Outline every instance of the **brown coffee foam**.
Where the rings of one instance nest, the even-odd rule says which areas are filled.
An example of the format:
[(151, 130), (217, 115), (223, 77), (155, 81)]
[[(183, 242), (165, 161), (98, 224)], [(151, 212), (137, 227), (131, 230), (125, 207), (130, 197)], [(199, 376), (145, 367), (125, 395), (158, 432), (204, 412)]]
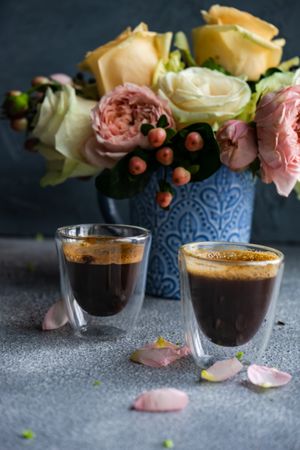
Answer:
[(186, 264), (188, 272), (194, 275), (220, 279), (237, 280), (241, 279), (250, 280), (262, 279), (275, 277), (278, 271), (280, 259), (276, 254), (268, 251), (234, 250), (221, 250), (223, 251), (195, 249), (193, 250), (184, 250)]
[(68, 242), (63, 245), (63, 251), (66, 258), (69, 262), (88, 264), (108, 265), (109, 264), (131, 264), (140, 262), (143, 257), (144, 247), (142, 244), (138, 244), (123, 242), (118, 242), (110, 238), (104, 237), (95, 238), (87, 238), (78, 242)]

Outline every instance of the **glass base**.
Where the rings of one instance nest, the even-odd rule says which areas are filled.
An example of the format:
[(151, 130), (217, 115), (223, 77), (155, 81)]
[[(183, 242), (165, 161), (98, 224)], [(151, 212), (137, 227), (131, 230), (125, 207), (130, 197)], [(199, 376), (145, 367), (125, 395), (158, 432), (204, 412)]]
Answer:
[(89, 338), (94, 337), (99, 340), (106, 341), (116, 340), (123, 337), (127, 334), (125, 330), (112, 326), (102, 325), (104, 326), (95, 326), (92, 325), (88, 326), (83, 326), (79, 329), (75, 330), (75, 335), (81, 338)]

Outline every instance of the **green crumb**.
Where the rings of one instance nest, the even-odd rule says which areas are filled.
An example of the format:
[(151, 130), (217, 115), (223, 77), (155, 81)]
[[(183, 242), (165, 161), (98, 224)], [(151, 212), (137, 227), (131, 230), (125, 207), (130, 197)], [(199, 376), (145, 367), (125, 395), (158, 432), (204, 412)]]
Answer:
[(166, 448), (173, 448), (174, 446), (174, 444), (172, 440), (171, 439), (167, 439), (163, 441), (163, 447)]
[(34, 439), (36, 436), (35, 432), (34, 432), (30, 429), (24, 429), (21, 434), (22, 438), (27, 439), (27, 440)]
[(41, 233), (37, 233), (35, 237), (35, 240), (38, 241), (43, 241), (44, 239), (44, 235)]
[(236, 353), (235, 357), (240, 361), (243, 359), (244, 353), (245, 352), (240, 351)]
[(99, 380), (94, 380), (93, 382), (93, 386), (97, 387), (101, 385), (103, 383)]

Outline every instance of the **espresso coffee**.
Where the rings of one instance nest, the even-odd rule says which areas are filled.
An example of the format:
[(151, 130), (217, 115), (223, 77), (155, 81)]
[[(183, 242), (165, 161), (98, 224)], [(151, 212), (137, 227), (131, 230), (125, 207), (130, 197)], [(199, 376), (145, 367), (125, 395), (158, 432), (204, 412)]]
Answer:
[[(191, 298), (195, 315), (199, 326), (204, 334), (215, 344), (232, 347), (246, 344), (258, 331), (267, 313), (272, 297), (278, 266), (274, 260), (279, 258), (271, 252), (258, 252), (246, 250), (200, 251), (195, 250), (196, 254), (187, 258), (187, 267), (190, 286)], [(260, 265), (254, 265), (257, 261), (271, 261), (270, 264)], [(243, 261), (251, 261), (253, 265), (238, 265)], [(216, 264), (220, 260), (225, 264)], [(203, 258), (208, 261), (203, 263)]]
[(66, 267), (68, 274), (72, 291), (75, 299), (83, 310), (93, 316), (111, 316), (117, 314), (125, 307), (134, 291), (136, 286), (140, 271), (140, 267), (143, 256), (143, 245), (117, 241), (107, 237), (93, 238), (82, 240), (78, 243), (65, 243), (63, 249), (66, 262)]

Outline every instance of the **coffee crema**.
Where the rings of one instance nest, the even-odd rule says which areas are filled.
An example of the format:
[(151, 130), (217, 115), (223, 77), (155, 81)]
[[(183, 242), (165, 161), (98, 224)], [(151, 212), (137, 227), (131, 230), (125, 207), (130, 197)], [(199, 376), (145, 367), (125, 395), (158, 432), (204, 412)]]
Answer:
[(196, 318), (199, 326), (205, 335), (215, 344), (232, 347), (246, 344), (258, 331), (267, 313), (271, 300), (275, 284), (276, 276), (278, 271), (280, 259), (276, 254), (270, 252), (245, 250), (224, 250), (220, 251), (196, 249), (184, 250), (190, 288), (191, 298)]
[(109, 237), (88, 237), (78, 242), (71, 242), (63, 244), (63, 250), (70, 282), (74, 297), (82, 309), (91, 315), (98, 316), (109, 316), (117, 314), (125, 307), (134, 291), (138, 278), (140, 270), (140, 265), (143, 258), (144, 246), (139, 244), (117, 241)]

